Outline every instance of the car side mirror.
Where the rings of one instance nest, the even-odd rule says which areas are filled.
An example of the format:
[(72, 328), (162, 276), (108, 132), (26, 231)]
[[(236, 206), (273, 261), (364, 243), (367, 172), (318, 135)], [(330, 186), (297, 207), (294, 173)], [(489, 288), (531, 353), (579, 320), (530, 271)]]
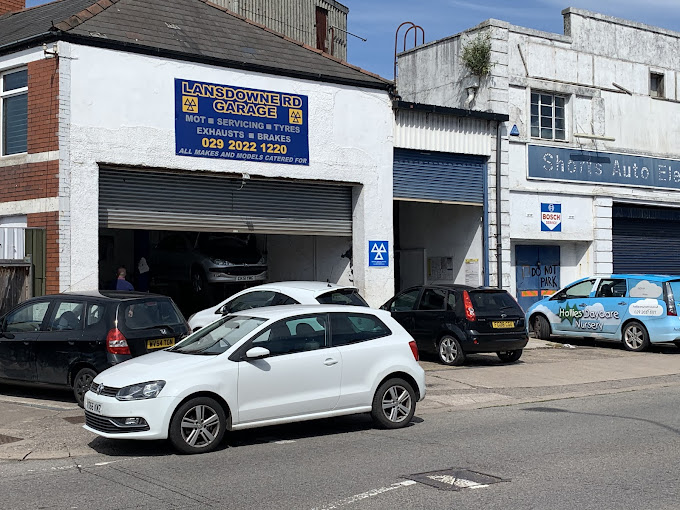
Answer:
[(218, 310), (219, 313), (223, 315), (227, 315), (230, 311), (230, 304), (228, 303), (224, 305)]
[(551, 298), (554, 300), (562, 300), (566, 299), (566, 293), (562, 292), (556, 294)]
[(261, 347), (254, 347), (245, 352), (245, 356), (247, 360), (253, 360), (262, 359), (270, 356), (270, 352), (268, 349)]

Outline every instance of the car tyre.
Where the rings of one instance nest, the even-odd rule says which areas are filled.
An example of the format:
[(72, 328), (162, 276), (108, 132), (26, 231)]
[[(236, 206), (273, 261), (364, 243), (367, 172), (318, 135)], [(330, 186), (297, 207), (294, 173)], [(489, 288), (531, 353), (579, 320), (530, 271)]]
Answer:
[(523, 351), (522, 349), (515, 349), (517, 350), (503, 351), (496, 353), (498, 357), (502, 362), (506, 363), (510, 363), (518, 361), (521, 358)]
[(225, 434), (227, 421), (225, 412), (221, 405), (213, 399), (208, 397), (198, 397), (190, 400), (181, 405), (175, 412), (171, 421), (169, 431), (169, 438), (173, 446), (180, 452), (186, 454), (204, 453), (214, 450), (221, 442)]
[(416, 402), (416, 398), (415, 393), (411, 385), (405, 380), (398, 378), (392, 378), (381, 384), (375, 394), (373, 399), (371, 415), (373, 419), (381, 428), (394, 429), (405, 427), (409, 424), (415, 412)]
[(444, 335), (439, 341), (437, 345), (437, 352), (440, 363), (450, 366), (457, 366), (462, 365), (465, 359), (465, 355), (459, 342), (456, 338), (450, 335)]
[(79, 406), (82, 408), (84, 407), (84, 401), (85, 393), (89, 390), (92, 383), (97, 374), (97, 372), (90, 368), (83, 368), (78, 371), (73, 379), (72, 387), (75, 399)]
[(622, 331), (622, 341), (625, 349), (630, 351), (637, 352), (645, 350), (649, 345), (649, 336), (644, 326), (640, 323), (636, 321), (632, 321), (625, 325)]
[(674, 341), (675, 346), (679, 348), (680, 350), (680, 340), (675, 340), (677, 341)]
[(543, 315), (538, 315), (534, 320), (534, 326), (533, 330), (537, 338), (543, 340), (547, 340), (550, 338), (551, 330), (550, 325), (547, 319)]

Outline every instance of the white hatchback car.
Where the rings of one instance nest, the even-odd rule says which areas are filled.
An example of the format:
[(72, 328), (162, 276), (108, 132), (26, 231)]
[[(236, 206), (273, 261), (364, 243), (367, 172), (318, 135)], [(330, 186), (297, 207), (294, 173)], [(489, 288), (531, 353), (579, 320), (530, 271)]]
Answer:
[(227, 431), (314, 419), (369, 412), (378, 425), (388, 428), (402, 428), (411, 421), (418, 401), (425, 397), (425, 373), (418, 363), (418, 352), (414, 340), (387, 312), (362, 307), (318, 305), (283, 306), (253, 309), (228, 315), (191, 335), (171, 348), (126, 361), (97, 375), (85, 397), (85, 429), (107, 438), (126, 439), (168, 439), (182, 453), (207, 452), (217, 447)]
[(287, 281), (264, 284), (248, 288), (231, 296), (218, 304), (193, 314), (188, 321), (190, 327), (195, 331), (211, 323), (226, 314), (248, 309), (269, 306), (300, 304), (337, 304), (363, 306), (369, 306), (355, 287), (315, 281)]

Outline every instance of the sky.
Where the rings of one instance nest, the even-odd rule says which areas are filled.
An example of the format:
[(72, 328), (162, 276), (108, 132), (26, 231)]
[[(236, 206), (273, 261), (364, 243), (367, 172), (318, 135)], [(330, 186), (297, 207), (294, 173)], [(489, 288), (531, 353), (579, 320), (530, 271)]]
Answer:
[[(560, 12), (567, 7), (580, 8), (673, 30), (680, 32), (680, 0), (451, 0), (339, 0), (350, 9), (348, 17), (348, 31), (365, 38), (366, 42), (352, 36), (348, 37), (348, 62), (390, 79), (393, 75), (395, 31), (402, 22), (410, 21), (424, 28), (426, 43), (452, 35), (474, 26), (489, 18), (495, 18), (528, 28), (563, 34), (563, 18)], [(27, 0), (27, 7), (43, 4), (47, 0)], [(401, 27), (399, 49), (403, 48), (403, 34), (406, 27)]]

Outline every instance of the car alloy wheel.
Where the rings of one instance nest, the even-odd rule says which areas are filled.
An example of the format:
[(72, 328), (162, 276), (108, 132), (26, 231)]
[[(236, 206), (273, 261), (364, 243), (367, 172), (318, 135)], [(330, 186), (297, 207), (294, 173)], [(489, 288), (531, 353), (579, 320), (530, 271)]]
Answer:
[(411, 385), (402, 379), (395, 378), (387, 381), (378, 388), (374, 397), (371, 414), (374, 420), (384, 428), (400, 428), (406, 426), (411, 420), (415, 411), (415, 393)]
[(79, 370), (73, 380), (73, 390), (76, 401), (80, 407), (84, 407), (84, 398), (87, 391), (89, 390), (93, 380), (97, 374), (93, 369), (88, 368), (84, 368)]
[(627, 350), (637, 352), (641, 351), (647, 348), (649, 344), (649, 340), (647, 332), (643, 325), (637, 322), (629, 322), (624, 328), (622, 333), (624, 346)]
[(171, 422), (169, 437), (174, 446), (183, 453), (195, 453), (211, 451), (218, 446), (224, 436), (226, 419), (224, 410), (214, 399), (206, 397), (200, 397), (191, 400), (182, 405), (176, 412)]
[(453, 366), (460, 365), (464, 362), (465, 356), (457, 339), (449, 335), (444, 335), (439, 342), (437, 348), (439, 359), (442, 364)]

